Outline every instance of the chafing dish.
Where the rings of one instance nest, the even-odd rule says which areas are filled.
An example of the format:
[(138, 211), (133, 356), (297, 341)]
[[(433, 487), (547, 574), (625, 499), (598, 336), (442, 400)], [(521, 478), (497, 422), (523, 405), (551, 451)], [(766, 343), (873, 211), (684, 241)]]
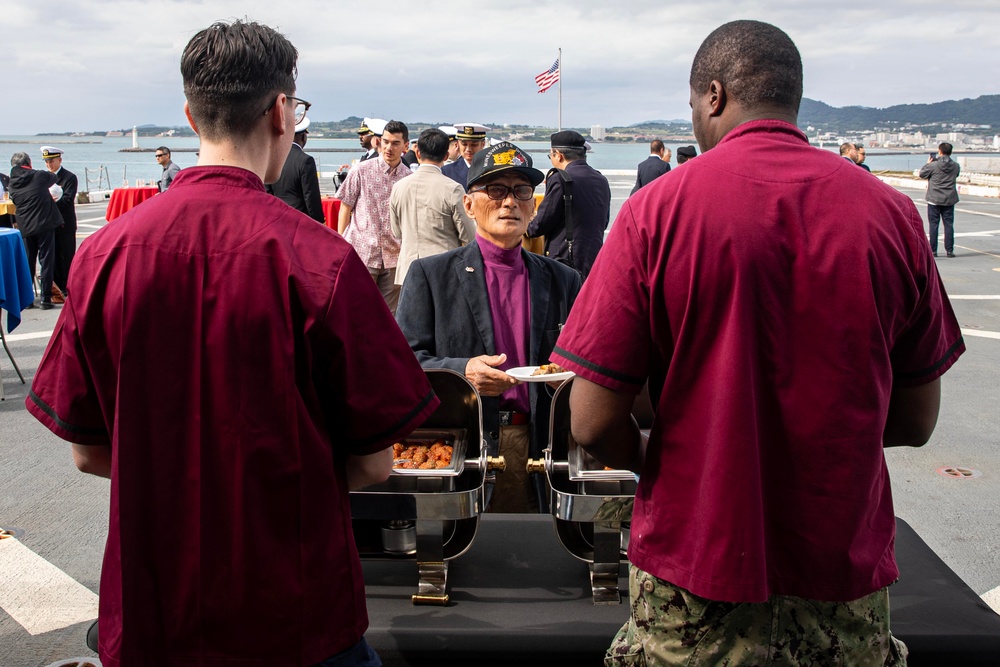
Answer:
[(416, 562), (418, 573), (417, 592), (411, 596), (413, 604), (447, 604), (449, 598), (447, 590), (448, 561), (465, 553), (472, 544), (485, 503), (485, 483), (488, 470), (503, 470), (503, 457), (488, 457), (483, 437), (481, 407), (478, 392), (461, 374), (447, 369), (427, 369), (426, 374), (441, 404), (422, 426), (406, 438), (407, 442), (422, 442), (443, 439), (453, 446), (451, 467), (443, 469), (394, 469), (387, 481), (350, 493), (355, 538), (361, 559), (390, 559)]
[[(595, 604), (620, 604), (619, 575), (622, 563), (626, 563), (629, 531), (637, 482), (631, 471), (607, 469), (573, 441), (570, 432), (569, 396), (572, 384), (570, 380), (563, 383), (555, 392), (551, 406), (549, 447), (544, 450), (544, 459), (529, 461), (528, 472), (546, 473), (550, 488), (550, 510), (553, 516), (558, 537), (564, 548), (575, 557), (588, 563), (590, 567), (593, 600)], [(633, 412), (642, 426), (653, 417), (646, 392), (637, 399)]]

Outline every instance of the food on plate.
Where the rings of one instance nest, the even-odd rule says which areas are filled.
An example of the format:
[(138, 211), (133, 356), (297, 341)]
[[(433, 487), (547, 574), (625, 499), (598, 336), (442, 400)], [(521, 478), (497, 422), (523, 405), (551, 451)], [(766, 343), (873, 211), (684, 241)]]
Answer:
[(406, 441), (398, 442), (393, 445), (393, 469), (417, 469), (430, 470), (446, 468), (451, 465), (453, 446), (445, 444), (444, 439), (438, 439), (428, 446), (425, 441), (412, 443)]
[(532, 376), (548, 375), (562, 373), (566, 372), (565, 369), (557, 364), (550, 363), (539, 366), (536, 370), (532, 372)]

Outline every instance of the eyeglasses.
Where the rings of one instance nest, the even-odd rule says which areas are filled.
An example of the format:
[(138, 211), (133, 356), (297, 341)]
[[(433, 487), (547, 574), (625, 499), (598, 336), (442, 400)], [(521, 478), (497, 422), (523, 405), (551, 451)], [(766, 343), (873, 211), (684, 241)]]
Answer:
[(167, 157), (167, 154), (160, 153), (156, 153), (155, 156), (156, 158)]
[[(287, 96), (287, 99), (295, 101), (294, 112), (294, 121), (296, 125), (302, 122), (306, 116), (308, 110), (311, 106), (311, 103), (293, 96)], [(271, 111), (277, 101), (277, 96), (274, 101), (272, 101), (264, 111), (262, 115), (267, 115), (267, 113)]]
[(492, 184), (479, 188), (470, 190), (470, 192), (484, 192), (490, 200), (499, 201), (506, 199), (509, 194), (513, 193), (515, 199), (525, 201), (532, 199), (534, 195), (534, 186), (527, 184), (521, 184), (511, 187), (500, 184)]

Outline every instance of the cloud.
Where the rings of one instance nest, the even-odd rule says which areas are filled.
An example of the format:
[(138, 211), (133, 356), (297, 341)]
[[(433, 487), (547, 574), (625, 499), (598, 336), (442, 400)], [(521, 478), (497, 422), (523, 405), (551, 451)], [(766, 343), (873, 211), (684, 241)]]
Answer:
[(4, 106), (0, 132), (9, 134), (118, 128), (147, 123), (183, 125), (179, 56), (193, 33), (217, 20), (247, 17), (279, 28), (300, 50), (298, 93), (315, 104), (311, 113), (318, 120), (334, 120), (353, 115), (445, 122), (466, 121), (556, 124), (557, 88), (538, 96), (532, 78), (551, 64), (560, 46), (564, 50), (563, 124), (571, 126), (612, 125), (689, 115), (687, 80), (692, 57), (705, 36), (724, 21), (751, 17), (777, 24), (795, 40), (804, 58), (806, 95), (834, 105), (889, 106), (998, 93), (998, 84), (979, 75), (981, 64), (1000, 61), (1000, 45), (991, 33), (1000, 21), (1000, 6), (993, 0), (958, 0), (953, 2), (844, 0), (834, 5), (776, 0), (749, 2), (714, 0), (678, 5), (657, 0), (634, 0), (613, 4), (603, 0), (486, 0), (474, 5), (456, 0), (427, 0), (419, 5), (387, 0), (375, 15), (362, 14), (357, 4), (336, 0), (301, 0), (290, 6), (258, 0), (179, 0), (144, 4), (128, 0), (86, 0), (61, 8), (57, 18), (40, 4), (5, 7), (5, 84), (14, 99), (35, 100), (25, 107)]

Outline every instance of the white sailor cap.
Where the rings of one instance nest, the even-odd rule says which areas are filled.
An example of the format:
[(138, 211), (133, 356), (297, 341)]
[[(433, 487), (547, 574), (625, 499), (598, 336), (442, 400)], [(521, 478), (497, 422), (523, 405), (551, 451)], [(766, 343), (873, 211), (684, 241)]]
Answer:
[(458, 132), (457, 127), (449, 125), (444, 126), (440, 126), (438, 129), (443, 132), (447, 135), (449, 139), (456, 139)]
[(50, 146), (42, 146), (41, 149), (43, 160), (59, 157), (61, 158), (64, 152), (62, 149), (56, 147)]
[(307, 116), (301, 121), (295, 125), (294, 129), (294, 133), (298, 134), (302, 132), (307, 132), (310, 125), (310, 120)]
[(456, 123), (455, 127), (457, 130), (457, 138), (461, 140), (482, 140), (486, 138), (486, 133), (492, 129), (482, 125), (474, 123)]
[(488, 142), (489, 146), (495, 146), (503, 142), (503, 140), (495, 137), (491, 137)]
[(382, 136), (386, 125), (388, 121), (378, 118), (368, 118), (365, 123), (372, 133), (378, 136)]

